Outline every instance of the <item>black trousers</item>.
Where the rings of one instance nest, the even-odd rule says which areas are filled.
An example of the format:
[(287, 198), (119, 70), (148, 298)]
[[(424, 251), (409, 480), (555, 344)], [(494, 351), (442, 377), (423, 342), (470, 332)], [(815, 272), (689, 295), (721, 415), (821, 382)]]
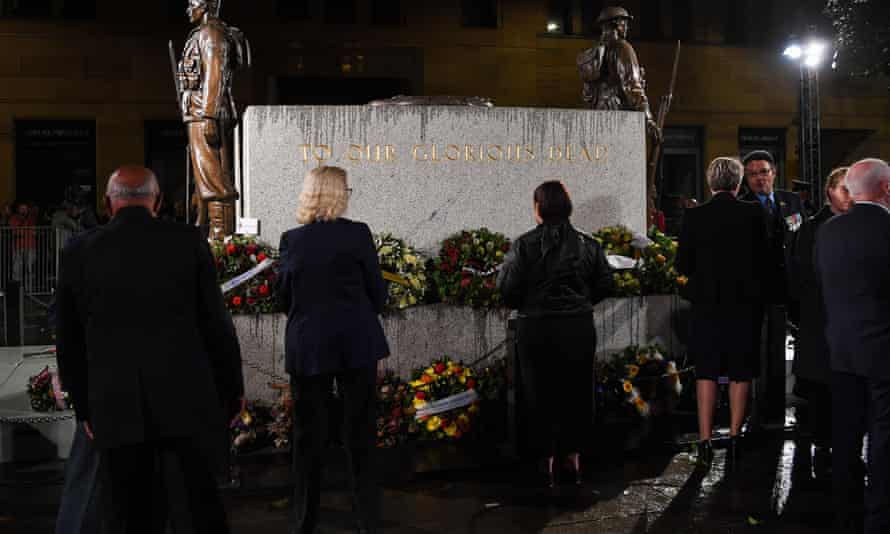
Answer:
[(295, 478), (294, 509), (295, 532), (302, 534), (313, 533), (317, 530), (323, 457), (328, 442), (330, 402), (334, 379), (343, 401), (343, 442), (346, 449), (353, 495), (353, 509), (364, 527), (372, 531), (376, 525), (379, 502), (379, 490), (373, 468), (373, 454), (375, 449), (376, 417), (376, 367), (345, 371), (335, 374), (291, 378), (294, 415), (293, 436), (293, 466)]
[(797, 377), (797, 387), (808, 402), (806, 422), (807, 426), (813, 437), (813, 444), (822, 447), (830, 447), (832, 438), (832, 399), (831, 386), (828, 384)]
[(596, 335), (591, 315), (562, 317), (522, 318), (518, 323), (517, 346), (521, 400), (525, 416), (522, 422), (522, 439), (525, 454), (534, 458), (542, 458), (564, 453), (580, 452), (586, 442), (593, 422), (594, 370)]
[[(833, 447), (832, 458), (835, 505), (838, 512), (839, 523), (845, 528), (858, 524), (863, 512), (861, 505), (864, 500), (864, 522), (866, 534), (890, 533), (890, 380), (870, 378), (835, 372), (832, 377), (833, 413)], [(868, 488), (863, 499), (863, 473), (861, 460), (862, 440), (866, 432), (868, 436), (867, 462), (868, 466)]]
[(214, 454), (207, 438), (185, 439), (156, 441), (120, 447), (101, 451), (102, 472), (107, 483), (104, 498), (110, 533), (121, 534), (165, 533), (168, 520), (174, 525), (174, 531), (204, 534), (229, 533), (225, 511), (218, 494), (214, 472)]

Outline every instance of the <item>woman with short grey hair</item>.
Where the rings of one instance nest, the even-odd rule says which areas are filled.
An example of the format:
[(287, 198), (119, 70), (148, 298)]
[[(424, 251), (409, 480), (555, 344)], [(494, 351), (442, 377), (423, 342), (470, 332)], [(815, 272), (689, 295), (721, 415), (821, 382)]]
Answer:
[(691, 331), (688, 351), (695, 364), (700, 441), (698, 458), (701, 465), (709, 465), (713, 457), (711, 438), (718, 379), (727, 376), (730, 381), (731, 436), (727, 460), (733, 469), (738, 465), (739, 441), (751, 381), (759, 371), (760, 317), (765, 295), (764, 282), (768, 257), (767, 227), (763, 210), (756, 202), (739, 201), (737, 197), (744, 168), (736, 158), (720, 157), (711, 162), (707, 170), (707, 180), (713, 197), (701, 206), (686, 211), (680, 236), (677, 264), (677, 270), (689, 279), (683, 293), (692, 303)]

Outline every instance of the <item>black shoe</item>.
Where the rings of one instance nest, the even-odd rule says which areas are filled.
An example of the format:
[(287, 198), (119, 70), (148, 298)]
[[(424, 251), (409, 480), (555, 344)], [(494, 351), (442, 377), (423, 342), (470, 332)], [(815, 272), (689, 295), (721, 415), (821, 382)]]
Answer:
[(698, 466), (709, 467), (713, 460), (713, 448), (710, 440), (704, 440), (698, 442), (696, 446), (697, 452), (697, 457), (696, 462)]

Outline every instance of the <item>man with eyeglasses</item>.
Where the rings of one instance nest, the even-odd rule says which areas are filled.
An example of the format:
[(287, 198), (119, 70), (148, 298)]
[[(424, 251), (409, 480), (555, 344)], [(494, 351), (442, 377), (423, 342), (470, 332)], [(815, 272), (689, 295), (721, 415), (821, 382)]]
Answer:
[(800, 197), (794, 193), (775, 189), (776, 169), (774, 157), (767, 151), (758, 150), (749, 153), (743, 159), (745, 180), (748, 190), (741, 200), (758, 202), (764, 209), (768, 226), (767, 231), (770, 243), (768, 263), (771, 271), (766, 278), (768, 286), (768, 300), (764, 315), (766, 332), (763, 337), (765, 348), (761, 354), (760, 383), (757, 388), (758, 400), (754, 418), (760, 422), (784, 422), (785, 398), (785, 349), (788, 319), (796, 325), (798, 313), (797, 304), (789, 293), (789, 266), (795, 236), (807, 218)]

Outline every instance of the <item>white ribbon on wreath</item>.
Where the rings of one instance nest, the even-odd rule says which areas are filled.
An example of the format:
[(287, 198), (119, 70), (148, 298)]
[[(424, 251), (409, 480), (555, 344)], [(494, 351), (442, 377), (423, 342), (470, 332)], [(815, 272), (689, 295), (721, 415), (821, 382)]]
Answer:
[(477, 401), (479, 397), (474, 388), (467, 391), (428, 403), (417, 409), (415, 417), (416, 420), (426, 417), (435, 415), (470, 405)]
[(266, 258), (265, 260), (256, 266), (220, 285), (221, 292), (224, 294), (246, 283), (260, 274), (273, 266), (278, 261), (271, 258)]
[(481, 271), (476, 269), (472, 267), (466, 266), (462, 268), (462, 272), (467, 272), (474, 275), (478, 276), (485, 277), (491, 276), (497, 274), (501, 269), (500, 265), (486, 271)]

